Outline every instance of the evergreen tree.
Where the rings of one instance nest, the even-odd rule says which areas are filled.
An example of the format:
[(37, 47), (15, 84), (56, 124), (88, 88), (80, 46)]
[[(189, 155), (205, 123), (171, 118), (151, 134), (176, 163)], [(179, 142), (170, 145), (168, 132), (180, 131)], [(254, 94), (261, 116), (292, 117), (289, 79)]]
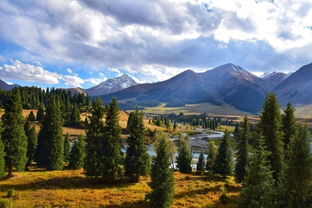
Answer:
[(68, 132), (65, 136), (64, 141), (64, 162), (69, 162), (71, 152), (70, 139)]
[(263, 139), (258, 135), (257, 147), (255, 151), (251, 156), (250, 160), (248, 163), (246, 170), (246, 175), (243, 182), (243, 188), (239, 205), (240, 208), (269, 208), (273, 207), (274, 181), (270, 165), (267, 159), (270, 152), (266, 151), (264, 146)]
[(106, 117), (106, 121), (104, 129), (104, 139), (102, 144), (101, 153), (102, 157), (100, 159), (101, 168), (102, 176), (109, 180), (112, 179), (116, 179), (121, 176), (122, 162), (122, 154), (121, 150), (122, 144), (120, 134), (121, 132), (119, 124), (119, 113), (117, 100), (114, 98), (111, 103), (107, 106)]
[(151, 181), (149, 184), (152, 190), (145, 198), (149, 199), (152, 207), (163, 208), (167, 208), (171, 206), (173, 202), (174, 188), (174, 183), (173, 172), (171, 168), (170, 169), (172, 153), (169, 146), (172, 146), (171, 141), (164, 137), (159, 139), (159, 140), (156, 146), (156, 157), (153, 158), (151, 176)]
[(82, 135), (80, 135), (76, 141), (75, 141), (71, 150), (69, 162), (69, 168), (72, 169), (80, 169), (83, 167), (85, 158), (86, 157), (85, 148), (85, 144), (84, 139)]
[(177, 165), (178, 167), (180, 172), (183, 173), (191, 173), (192, 171), (191, 163), (192, 159), (192, 155), (190, 145), (189, 137), (185, 136), (180, 136), (178, 142), (178, 148)]
[(214, 141), (210, 141), (208, 145), (208, 155), (206, 163), (206, 169), (209, 173), (213, 173), (214, 171), (214, 165), (216, 160), (218, 148)]
[(240, 184), (243, 180), (245, 176), (245, 171), (248, 159), (248, 145), (249, 127), (248, 118), (246, 117), (245, 116), (242, 128), (238, 137), (238, 144), (237, 159), (235, 169), (235, 173), (236, 181)]
[(104, 129), (104, 124), (103, 120), (104, 116), (104, 111), (101, 100), (98, 98), (92, 102), (92, 106), (91, 111), (92, 116), (89, 117), (89, 122), (87, 126), (86, 137), (86, 156), (84, 164), (85, 175), (90, 176), (101, 176), (100, 158), (102, 157), (101, 152), (102, 145), (104, 136), (103, 137)]
[(201, 152), (199, 157), (198, 160), (197, 164), (196, 169), (198, 173), (203, 174), (205, 171), (205, 160), (203, 152)]
[(268, 157), (272, 170), (274, 171), (273, 174), (274, 179), (278, 179), (282, 172), (283, 167), (284, 151), (282, 138), (281, 123), (281, 117), (280, 108), (277, 100), (275, 94), (270, 93), (266, 96), (261, 116), (261, 120), (262, 134), (264, 138), (267, 149), (271, 154)]
[(286, 108), (284, 111), (285, 114), (283, 115), (282, 122), (282, 127), (284, 135), (283, 139), (284, 141), (284, 147), (285, 152), (287, 152), (288, 146), (291, 139), (294, 136), (296, 132), (296, 120), (294, 115), (295, 109), (290, 103), (288, 103)]
[(18, 88), (14, 88), (11, 92), (10, 96), (5, 106), (5, 113), (2, 118), (3, 122), (4, 129), (2, 133), (2, 138), (4, 145), (6, 154), (5, 159), (5, 163), (8, 170), (8, 176), (12, 177), (13, 166), (19, 171), (24, 170), (27, 162), (27, 155), (26, 157), (27, 149), (27, 138), (25, 134), (24, 127), (24, 121), (22, 115), (22, 108), (21, 101), (20, 92)]
[(0, 135), (0, 178), (4, 177), (5, 171), (5, 158), (4, 145), (1, 138), (1, 133)]
[(79, 108), (77, 104), (75, 104), (72, 109), (71, 116), (70, 115), (70, 120), (71, 126), (76, 127), (80, 127), (80, 113)]
[(133, 121), (132, 117), (133, 119), (134, 112), (130, 112), (127, 123), (127, 127), (126, 127), (128, 131), (131, 125), (132, 120)]
[(37, 157), (39, 166), (47, 168), (49, 170), (59, 170), (63, 169), (64, 163), (64, 139), (62, 135), (62, 112), (61, 112), (59, 99), (55, 96), (50, 96), (46, 110), (46, 114), (42, 122), (42, 126), (39, 133), (38, 142), (38, 148), (37, 146), (38, 152)]
[(43, 120), (44, 116), (44, 109), (42, 105), (41, 105), (38, 110), (37, 113), (36, 120), (40, 122)]
[(236, 123), (235, 128), (233, 133), (236, 138), (240, 136), (240, 131), (238, 123)]
[(177, 127), (176, 121), (175, 123), (174, 121), (173, 130), (176, 131)]
[(27, 154), (26, 154), (28, 159), (27, 161), (26, 168), (28, 169), (32, 162), (33, 162), (36, 150), (38, 140), (38, 136), (35, 129), (35, 126), (31, 126), (29, 122), (29, 119), (27, 119), (24, 126), (25, 131), (27, 138), (28, 143), (27, 150)]
[(149, 156), (147, 152), (147, 149), (144, 143), (144, 132), (143, 113), (136, 110), (131, 117), (131, 121), (128, 121), (128, 128), (130, 135), (127, 140), (128, 147), (127, 150), (125, 162), (125, 175), (129, 177), (131, 181), (138, 182), (141, 175), (147, 175), (150, 169), (150, 161)]
[(35, 115), (34, 115), (33, 111), (31, 111), (28, 116), (28, 120), (31, 121), (36, 121)]
[(289, 152), (287, 160), (287, 164), (285, 172), (285, 179), (283, 184), (285, 197), (282, 197), (285, 199), (285, 203), (282, 207), (290, 208), (294, 208), (311, 207), (312, 195), (312, 159), (310, 151), (311, 144), (310, 139), (309, 130), (305, 127), (300, 126), (298, 129), (298, 132), (296, 136), (292, 136), (289, 147)]
[(218, 148), (218, 152), (214, 166), (214, 173), (223, 175), (224, 177), (228, 175), (231, 175), (233, 171), (232, 154), (229, 132), (227, 131), (226, 131), (222, 140)]

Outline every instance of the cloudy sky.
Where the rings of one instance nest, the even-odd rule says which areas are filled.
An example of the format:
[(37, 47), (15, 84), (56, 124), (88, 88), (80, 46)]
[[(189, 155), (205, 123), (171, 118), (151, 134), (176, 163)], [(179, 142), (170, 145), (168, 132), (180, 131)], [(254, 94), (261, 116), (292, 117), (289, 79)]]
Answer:
[(127, 73), (139, 82), (152, 82), (164, 80), (189, 68), (197, 72), (205, 71), (222, 64), (231, 62), (257, 74), (273, 71), (293, 71), (304, 65), (312, 62), (312, 0), (147, 0), (44, 0), (0, 0), (0, 78), (8, 82), (24, 85), (35, 85), (43, 87), (55, 86), (60, 87), (90, 87), (108, 78)]

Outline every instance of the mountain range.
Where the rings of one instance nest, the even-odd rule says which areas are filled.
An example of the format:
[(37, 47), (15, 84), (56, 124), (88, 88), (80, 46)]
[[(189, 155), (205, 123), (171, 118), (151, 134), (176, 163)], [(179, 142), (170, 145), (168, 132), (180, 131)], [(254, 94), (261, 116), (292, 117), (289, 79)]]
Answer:
[[(132, 78), (125, 74), (119, 77), (106, 80), (98, 85), (88, 89), (74, 88), (68, 89), (73, 93), (85, 93), (91, 96), (100, 96), (104, 102), (108, 102), (115, 96), (122, 105), (131, 103), (132, 107), (137, 105), (144, 106), (158, 105), (160, 103), (165, 103), (169, 106), (181, 106), (187, 104), (207, 102), (216, 105), (221, 105), (228, 104), (239, 110), (254, 113), (259, 112), (265, 96), (268, 92), (272, 92), (276, 93), (282, 105), (291, 102), (296, 105), (305, 105), (312, 104), (312, 64), (305, 65), (295, 72), (291, 74), (287, 74), (279, 72), (265, 73), (263, 76), (259, 77), (236, 65), (228, 63), (202, 73), (197, 73), (191, 70), (187, 70), (167, 80), (161, 82), (140, 84), (136, 83)], [(9, 85), (0, 80), (0, 88), (8, 90), (15, 85)]]

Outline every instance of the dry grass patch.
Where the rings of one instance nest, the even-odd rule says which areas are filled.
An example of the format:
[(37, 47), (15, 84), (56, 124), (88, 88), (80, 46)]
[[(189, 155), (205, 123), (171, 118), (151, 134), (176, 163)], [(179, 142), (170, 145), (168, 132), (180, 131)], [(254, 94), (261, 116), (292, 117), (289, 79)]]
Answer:
[[(144, 200), (145, 196), (150, 190), (148, 185), (149, 177), (142, 178), (141, 182), (136, 184), (123, 181), (113, 183), (109, 183), (96, 179), (87, 178), (82, 174), (82, 170), (74, 171), (69, 170), (61, 171), (38, 171), (15, 173), (13, 178), (0, 181), (0, 197), (6, 197), (8, 190), (13, 188), (17, 194), (12, 199), (15, 208), (36, 207), (34, 208), (45, 207), (69, 207), (80, 208), (84, 207), (93, 208), (99, 207), (112, 208), (143, 208), (148, 207), (148, 203)], [(229, 196), (235, 197), (240, 193), (240, 186), (234, 183), (232, 179), (226, 180), (219, 178), (214, 178), (210, 179), (205, 176), (198, 176), (175, 173), (175, 202), (172, 208), (189, 207), (235, 207), (234, 203), (226, 206), (219, 205), (218, 201), (224, 186), (227, 186)]]

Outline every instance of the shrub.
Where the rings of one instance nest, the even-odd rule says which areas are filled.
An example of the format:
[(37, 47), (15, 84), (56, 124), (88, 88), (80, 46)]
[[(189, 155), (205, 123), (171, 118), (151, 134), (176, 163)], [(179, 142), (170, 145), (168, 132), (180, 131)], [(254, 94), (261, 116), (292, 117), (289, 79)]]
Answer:
[(15, 189), (9, 189), (7, 193), (7, 197), (9, 197), (10, 198), (15, 196)]
[(8, 199), (0, 199), (0, 208), (13, 208), (12, 202)]

